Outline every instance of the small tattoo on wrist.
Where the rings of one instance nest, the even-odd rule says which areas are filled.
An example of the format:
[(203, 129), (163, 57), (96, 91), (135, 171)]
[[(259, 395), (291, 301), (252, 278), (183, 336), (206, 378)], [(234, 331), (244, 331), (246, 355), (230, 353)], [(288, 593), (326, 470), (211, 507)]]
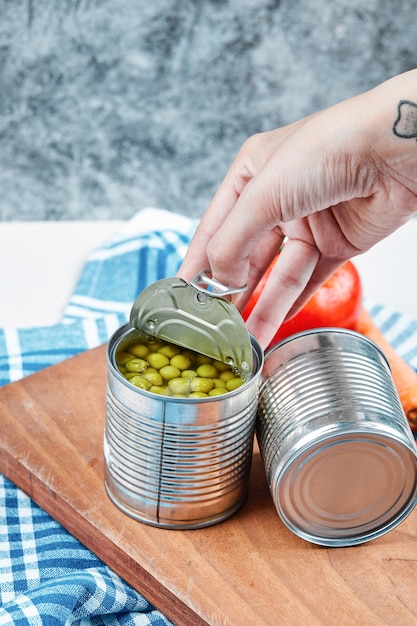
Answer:
[(417, 104), (406, 100), (401, 100), (398, 105), (398, 116), (394, 124), (393, 129), (394, 134), (399, 137), (408, 139), (413, 138), (417, 138)]

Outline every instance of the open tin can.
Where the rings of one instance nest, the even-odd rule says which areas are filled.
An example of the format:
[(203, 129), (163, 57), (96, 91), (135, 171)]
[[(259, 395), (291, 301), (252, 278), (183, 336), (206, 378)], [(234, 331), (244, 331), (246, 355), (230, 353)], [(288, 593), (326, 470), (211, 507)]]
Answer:
[(266, 352), (259, 402), (257, 436), (268, 483), (277, 512), (289, 529), (306, 540), (324, 546), (348, 546), (362, 543), (380, 536), (397, 526), (415, 507), (417, 499), (417, 458), (416, 445), (396, 391), (386, 358), (373, 342), (353, 331), (329, 328), (309, 331), (294, 335)]
[[(242, 319), (230, 302), (195, 289), (179, 279), (165, 279), (153, 285), (139, 297), (132, 308), (131, 323), (119, 329), (110, 340), (107, 351), (108, 371), (106, 422), (104, 442), (105, 484), (108, 495), (115, 505), (131, 517), (154, 526), (187, 529), (203, 527), (217, 523), (229, 517), (239, 509), (246, 497), (251, 464), (260, 379), (263, 363), (263, 352), (254, 338), (248, 335)], [(173, 397), (158, 395), (136, 387), (126, 380), (117, 367), (116, 354), (131, 343), (143, 338), (144, 332), (150, 329), (160, 337), (203, 353), (214, 351), (212, 356), (245, 369), (245, 382), (233, 391), (207, 398)]]

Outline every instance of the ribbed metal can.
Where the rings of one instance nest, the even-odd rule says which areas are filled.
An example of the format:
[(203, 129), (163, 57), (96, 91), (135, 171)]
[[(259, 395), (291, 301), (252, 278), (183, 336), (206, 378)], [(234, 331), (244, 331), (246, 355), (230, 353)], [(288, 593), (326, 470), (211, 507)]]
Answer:
[(266, 353), (259, 398), (259, 405), (256, 431), (268, 483), (276, 509), (284, 523), (297, 535), (311, 542), (326, 546), (348, 546), (362, 543), (380, 536), (397, 526), (415, 507), (417, 499), (417, 456), (416, 445), (398, 396), (386, 358), (373, 342), (353, 331), (329, 328), (310, 331), (289, 337)]
[(108, 376), (104, 444), (105, 484), (108, 495), (115, 505), (133, 518), (158, 527), (183, 529), (205, 527), (219, 522), (229, 517), (239, 509), (246, 497), (251, 464), (260, 377), (263, 365), (263, 351), (252, 336), (253, 371), (244, 384), (234, 391), (210, 398), (182, 398), (159, 396), (133, 386), (120, 374), (114, 359), (119, 346), (136, 335), (131, 326), (127, 325), (117, 330), (110, 340), (107, 348)]

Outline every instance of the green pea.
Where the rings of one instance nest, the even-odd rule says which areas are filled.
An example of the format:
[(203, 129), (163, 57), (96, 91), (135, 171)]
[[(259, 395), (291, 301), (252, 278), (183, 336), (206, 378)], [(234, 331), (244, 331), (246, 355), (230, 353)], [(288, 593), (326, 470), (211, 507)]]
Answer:
[(221, 361), (216, 360), (212, 362), (214, 363), (213, 364), (219, 372), (228, 371), (230, 370), (229, 366), (225, 363)]
[(213, 359), (207, 356), (202, 354), (196, 353), (196, 362), (201, 365), (204, 364), (212, 364)]
[(123, 365), (127, 362), (132, 359), (132, 354), (129, 353), (124, 351), (121, 351), (117, 353), (116, 357), (116, 361), (117, 365)]
[(149, 347), (151, 352), (157, 352), (165, 345), (166, 345), (164, 341), (155, 339), (155, 340), (150, 341), (148, 344)]
[(203, 392), (208, 393), (214, 386), (212, 380), (200, 377), (196, 377), (191, 379), (190, 380), (190, 388), (192, 392)]
[(227, 391), (226, 387), (216, 387), (209, 391), (208, 395), (211, 396), (216, 396), (225, 394), (228, 390)]
[(126, 371), (124, 375), (124, 377), (128, 380), (130, 380), (135, 377), (140, 375), (140, 372), (130, 372)]
[(142, 358), (146, 358), (149, 352), (149, 347), (143, 344), (133, 344), (128, 347), (128, 352), (136, 357)]
[(200, 391), (197, 391), (190, 393), (189, 397), (192, 398), (201, 398), (208, 397), (208, 394)]
[(182, 354), (177, 354), (170, 359), (170, 364), (175, 367), (176, 367), (180, 370), (187, 370), (191, 367), (192, 363), (191, 359), (189, 357), (185, 356)]
[(219, 378), (225, 382), (226, 383), (233, 378), (235, 378), (235, 374), (229, 369), (229, 370), (222, 372), (219, 374)]
[(169, 390), (174, 394), (189, 394), (189, 385), (186, 379), (179, 377), (169, 379), (168, 384)]
[(218, 371), (213, 365), (209, 364), (201, 364), (197, 369), (197, 373), (199, 377), (206, 378), (217, 378), (218, 374)]
[(138, 375), (130, 379), (129, 383), (130, 382), (135, 385), (135, 386), (144, 390), (149, 390), (151, 387), (151, 383), (143, 377)]
[(225, 389), (226, 387), (226, 382), (218, 378), (217, 378), (212, 379), (215, 388), (221, 388)]
[(126, 369), (130, 372), (142, 372), (148, 367), (148, 363), (146, 360), (138, 358), (132, 358), (132, 359), (125, 363), (125, 365)]
[(158, 352), (166, 356), (170, 359), (176, 355), (178, 355), (181, 353), (181, 349), (177, 346), (172, 344), (166, 344), (159, 349)]
[(164, 365), (166, 366), (161, 367), (159, 371), (160, 374), (164, 380), (169, 380), (175, 378), (179, 378), (181, 373), (179, 369), (171, 365)]
[(194, 378), (197, 377), (197, 372), (194, 370), (186, 369), (181, 372), (181, 376), (186, 379)]
[(148, 369), (145, 373), (144, 371), (143, 378), (144, 378), (150, 382), (152, 386), (160, 386), (164, 383), (162, 377), (159, 372), (155, 371), (156, 372), (149, 372)]
[(131, 372), (127, 372), (124, 374), (124, 378), (130, 382), (133, 379), (137, 378), (141, 375), (139, 373)]
[(167, 395), (167, 389), (162, 386), (156, 385), (154, 385), (149, 388), (149, 391), (155, 394), (162, 395)]
[(147, 355), (147, 360), (149, 364), (150, 365), (156, 369), (159, 370), (164, 367), (169, 365), (169, 358), (166, 356), (157, 352), (152, 352)]
[(226, 389), (229, 391), (235, 390), (239, 387), (244, 383), (243, 379), (238, 377), (233, 377), (235, 378), (229, 379), (226, 383)]

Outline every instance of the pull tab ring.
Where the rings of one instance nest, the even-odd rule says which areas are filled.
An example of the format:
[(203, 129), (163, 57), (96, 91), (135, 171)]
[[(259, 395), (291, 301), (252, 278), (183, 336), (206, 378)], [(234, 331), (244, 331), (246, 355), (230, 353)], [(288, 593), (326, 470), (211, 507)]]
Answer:
[(225, 285), (217, 280), (212, 275), (211, 270), (205, 268), (196, 274), (189, 284), (196, 289), (213, 297), (217, 297), (219, 298), (228, 295), (244, 292), (247, 288), (247, 284), (240, 287), (235, 288)]

